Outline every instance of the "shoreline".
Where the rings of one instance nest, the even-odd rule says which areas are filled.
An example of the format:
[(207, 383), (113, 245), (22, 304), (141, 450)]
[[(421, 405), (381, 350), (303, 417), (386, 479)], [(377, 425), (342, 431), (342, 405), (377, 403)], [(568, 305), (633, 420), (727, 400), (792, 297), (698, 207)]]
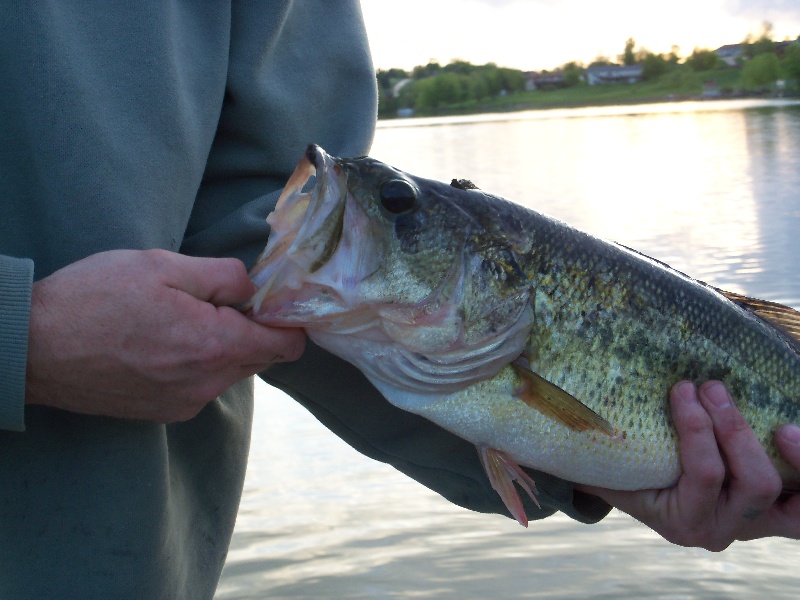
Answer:
[(716, 96), (705, 96), (701, 94), (685, 94), (645, 95), (638, 97), (622, 98), (618, 97), (608, 98), (597, 97), (593, 98), (575, 98), (574, 100), (548, 101), (522, 101), (500, 102), (471, 107), (445, 107), (433, 111), (407, 116), (383, 116), (378, 119), (381, 123), (405, 122), (423, 119), (433, 119), (444, 117), (470, 116), (544, 110), (591, 108), (601, 108), (617, 106), (631, 106), (655, 104), (684, 103), (688, 102), (711, 103), (740, 100), (767, 101), (800, 101), (800, 93), (794, 92), (780, 95), (756, 94), (728, 94)]
[[(729, 95), (717, 97), (705, 97), (696, 94), (657, 96), (620, 100), (572, 102), (534, 103), (520, 102), (485, 106), (473, 109), (440, 110), (434, 113), (400, 117), (382, 117), (378, 119), (378, 127), (398, 127), (431, 124), (444, 119), (451, 123), (510, 119), (514, 113), (528, 112), (533, 114), (539, 112), (543, 114), (559, 111), (571, 112), (580, 109), (607, 109), (657, 105), (674, 106), (678, 111), (681, 105), (694, 104), (693, 109), (700, 105), (706, 104), (713, 110), (719, 110), (723, 104), (737, 104), (732, 108), (768, 106), (786, 104), (794, 105), (800, 103), (800, 94), (788, 94), (781, 96), (751, 95)], [(628, 114), (622, 111), (618, 114)]]

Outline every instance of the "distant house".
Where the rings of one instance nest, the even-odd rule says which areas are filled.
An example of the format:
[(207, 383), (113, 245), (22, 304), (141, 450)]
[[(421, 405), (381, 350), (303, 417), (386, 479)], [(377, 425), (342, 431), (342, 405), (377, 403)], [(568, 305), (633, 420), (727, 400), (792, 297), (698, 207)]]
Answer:
[(588, 68), (586, 72), (587, 81), (589, 85), (597, 85), (619, 83), (624, 83), (629, 84), (641, 81), (643, 69), (641, 65), (632, 65), (628, 66), (620, 65), (606, 65), (602, 66), (593, 66)]
[(530, 72), (526, 73), (526, 81), (525, 88), (529, 91), (545, 89), (554, 89), (566, 86), (564, 73), (561, 69), (553, 72), (541, 72), (543, 73)]
[(725, 65), (731, 67), (736, 67), (743, 54), (743, 48), (742, 44), (728, 44), (716, 49), (714, 52)]
[[(725, 65), (732, 67), (737, 67), (744, 57), (744, 44), (728, 44), (718, 48), (714, 52)], [(796, 40), (778, 41), (774, 43), (774, 52), (778, 57), (782, 57), (790, 46), (794, 44), (800, 44), (800, 35)]]

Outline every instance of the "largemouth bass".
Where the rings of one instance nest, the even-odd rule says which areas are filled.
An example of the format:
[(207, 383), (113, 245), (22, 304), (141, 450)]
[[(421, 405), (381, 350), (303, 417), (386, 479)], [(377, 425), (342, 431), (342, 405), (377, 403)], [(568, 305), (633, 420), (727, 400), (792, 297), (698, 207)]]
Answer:
[[(788, 487), (800, 487), (800, 476), (781, 458), (772, 440), (777, 425), (800, 421), (800, 314), (791, 308), (718, 290), (625, 247), (595, 238), (556, 220), (481, 191), (467, 181), (439, 182), (418, 178), (368, 157), (341, 160), (312, 145), (305, 153), (268, 220), (272, 235), (250, 274), (259, 289), (246, 308), (256, 320), (269, 325), (303, 327), (312, 341), (357, 366), (390, 403), (427, 418), (476, 445), (489, 478), (515, 519), (528, 523), (513, 481), (535, 498), (535, 486), (520, 464), (575, 482), (622, 490), (670, 487), (680, 475), (677, 439), (670, 417), (668, 393), (675, 381), (718, 379), (725, 383)], [(314, 187), (303, 191), (314, 174)]]

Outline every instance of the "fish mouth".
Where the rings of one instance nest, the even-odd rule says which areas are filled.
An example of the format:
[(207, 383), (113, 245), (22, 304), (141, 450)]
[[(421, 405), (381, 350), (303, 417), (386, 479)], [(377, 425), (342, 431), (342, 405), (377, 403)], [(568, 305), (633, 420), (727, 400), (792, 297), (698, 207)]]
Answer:
[[(271, 228), (267, 245), (257, 259), (249, 274), (250, 278), (259, 288), (252, 298), (241, 308), (254, 315), (261, 313), (264, 300), (270, 294), (283, 289), (299, 289), (307, 275), (319, 271), (335, 253), (341, 239), (346, 191), (346, 186), (335, 171), (341, 172), (334, 159), (318, 146), (309, 145), (283, 190), (274, 209), (266, 219)], [(304, 191), (312, 175), (317, 177), (311, 190)]]
[[(275, 325), (304, 325), (311, 314), (317, 320), (344, 312), (349, 304), (347, 295), (363, 277), (376, 267), (363, 258), (370, 255), (363, 252), (366, 224), (363, 214), (354, 206), (348, 189), (346, 170), (339, 159), (330, 155), (317, 145), (309, 145), (267, 219), (271, 229), (267, 245), (250, 271), (249, 276), (259, 289), (249, 301), (240, 308), (261, 323)], [(313, 187), (306, 189), (311, 176), (316, 176)]]

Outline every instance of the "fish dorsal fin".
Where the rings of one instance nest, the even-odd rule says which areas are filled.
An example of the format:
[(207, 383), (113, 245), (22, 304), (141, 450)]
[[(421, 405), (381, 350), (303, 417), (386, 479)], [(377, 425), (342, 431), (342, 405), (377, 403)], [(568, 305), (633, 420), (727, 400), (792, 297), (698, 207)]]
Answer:
[(557, 386), (549, 382), (533, 371), (524, 359), (518, 359), (511, 364), (523, 383), (515, 395), (520, 399), (546, 416), (551, 418), (576, 431), (597, 430), (611, 437), (619, 437), (619, 432), (609, 422), (568, 393)]
[(717, 289), (721, 294), (739, 306), (754, 314), (788, 337), (794, 347), (800, 351), (800, 313), (792, 308), (781, 304), (749, 297), (731, 292)]

